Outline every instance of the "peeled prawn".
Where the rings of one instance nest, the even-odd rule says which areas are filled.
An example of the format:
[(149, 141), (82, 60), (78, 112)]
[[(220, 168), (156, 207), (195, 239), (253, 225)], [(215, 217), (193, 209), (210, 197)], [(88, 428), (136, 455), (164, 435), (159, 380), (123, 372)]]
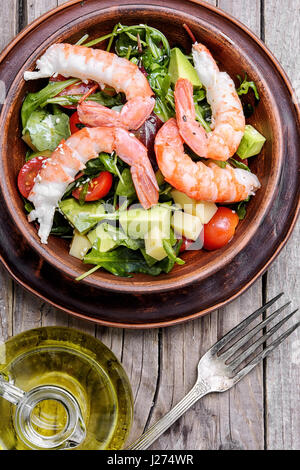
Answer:
[(196, 70), (200, 80), (206, 89), (208, 103), (211, 105), (212, 113), (212, 131), (207, 133), (196, 119), (195, 110), (193, 100), (193, 85), (186, 79), (179, 79), (176, 84), (174, 93), (177, 121), (180, 133), (185, 142), (195, 153), (201, 157), (225, 161), (234, 155), (238, 148), (244, 133), (245, 127), (245, 119), (241, 102), (235, 88), (234, 82), (226, 72), (221, 72), (210, 52), (204, 45), (197, 43), (193, 45), (193, 58)]
[(140, 96), (130, 100), (123, 106), (120, 112), (113, 109), (110, 109), (98, 103), (90, 101), (84, 101), (78, 105), (77, 110), (80, 122), (93, 127), (103, 126), (112, 127), (117, 126), (129, 130), (135, 130), (139, 129), (151, 113), (154, 107), (155, 102), (153, 98), (145, 97)]
[(101, 50), (86, 47), (61, 43), (50, 46), (36, 64), (38, 71), (28, 71), (24, 73), (24, 79), (29, 80), (61, 74), (65, 77), (74, 77), (83, 80), (93, 80), (101, 86), (108, 85), (112, 87), (118, 92), (124, 92), (127, 100), (124, 111), (119, 113), (99, 104), (88, 102), (79, 106), (80, 117), (85, 124), (89, 124), (89, 120), (93, 121), (92, 125), (96, 127), (107, 126), (116, 126), (128, 129), (136, 129), (148, 118), (154, 108), (155, 102), (152, 90), (146, 78), (137, 65), (124, 58), (120, 58), (116, 54)]
[(234, 168), (227, 163), (225, 168), (221, 168), (216, 164), (211, 162), (206, 165), (200, 161), (196, 162), (191, 159), (184, 151), (183, 139), (180, 134), (176, 120), (173, 117), (164, 124), (158, 132), (155, 139), (155, 151), (158, 165), (163, 175), (167, 182), (180, 191), (183, 192), (193, 199), (200, 200), (223, 203), (231, 203), (246, 200), (248, 196), (253, 195), (260, 186), (258, 178), (252, 173), (244, 169)]
[(59, 201), (62, 197), (70, 183), (74, 181), (76, 174), (84, 168), (88, 160), (95, 158), (102, 152), (111, 153), (115, 151), (120, 158), (130, 166), (132, 177), (138, 197), (143, 207), (147, 209), (158, 202), (158, 187), (154, 172), (148, 157), (146, 147), (136, 138), (127, 131), (121, 128), (109, 128), (105, 127), (91, 128), (86, 127), (74, 134), (56, 148), (50, 157), (44, 163), (37, 177), (28, 198), (34, 205), (34, 209), (29, 213), (29, 221), (38, 220), (40, 225), (39, 232), (42, 243), (46, 243), (52, 227), (54, 214)]

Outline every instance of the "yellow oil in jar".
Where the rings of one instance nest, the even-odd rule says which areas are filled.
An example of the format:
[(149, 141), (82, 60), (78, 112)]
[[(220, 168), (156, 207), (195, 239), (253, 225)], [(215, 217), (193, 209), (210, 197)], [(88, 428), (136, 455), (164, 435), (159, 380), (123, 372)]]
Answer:
[[(123, 447), (130, 428), (132, 417), (132, 398), (130, 386), (128, 379), (121, 365), (109, 349), (99, 341), (93, 337), (72, 329), (57, 327), (46, 327), (25, 332), (11, 339), (0, 347), (0, 372), (13, 384), (27, 392), (42, 386), (53, 386), (60, 387), (70, 393), (78, 403), (86, 430), (86, 436), (83, 442), (79, 445), (78, 449), (94, 450), (101, 449), (119, 449)], [(31, 427), (38, 436), (46, 439), (62, 432), (69, 422), (65, 407), (58, 401), (46, 397), (35, 406), (30, 415)], [(7, 401), (0, 397), (0, 448), (7, 449), (26, 449), (30, 448), (18, 433), (14, 424), (15, 406)]]

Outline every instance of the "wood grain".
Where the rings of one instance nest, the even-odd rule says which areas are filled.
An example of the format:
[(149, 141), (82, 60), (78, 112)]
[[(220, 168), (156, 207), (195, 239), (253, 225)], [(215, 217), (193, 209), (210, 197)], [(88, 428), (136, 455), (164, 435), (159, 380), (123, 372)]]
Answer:
[[(266, 426), (266, 445), (268, 449), (300, 449), (300, 424), (299, 395), (300, 373), (300, 334), (299, 330), (286, 342), (267, 360), (265, 368), (266, 384), (266, 400), (265, 404)], [(298, 0), (286, 0), (285, 9), (279, 14), (277, 0), (267, 0), (264, 6), (265, 34), (265, 42), (281, 63), (291, 79), (295, 89), (299, 92), (300, 84), (299, 78), (300, 64), (299, 54), (295, 52), (300, 43), (299, 19), (300, 15), (300, 5)], [(300, 269), (299, 243), (300, 239), (300, 227), (299, 222), (291, 239), (277, 260), (270, 268), (267, 278), (267, 297), (271, 298), (279, 291), (284, 291), (287, 299), (292, 299), (294, 308), (299, 305), (300, 285), (299, 275)], [(297, 321), (300, 317), (293, 319), (289, 324)]]
[[(231, 391), (221, 395), (213, 395), (205, 397), (190, 410), (168, 431), (151, 448), (156, 449), (262, 449), (264, 441), (263, 434), (263, 391), (262, 368), (259, 367)], [(262, 292), (260, 280), (256, 284), (236, 301), (207, 317), (179, 327), (164, 329), (162, 333), (162, 354), (161, 377), (156, 405), (152, 416), (151, 423), (155, 422), (173, 406), (190, 390), (196, 379), (196, 371), (198, 360), (216, 340), (220, 338), (245, 316), (260, 305)], [(260, 6), (259, 1), (246, 2), (246, 6), (240, 2), (223, 0), (218, 3), (219, 7), (240, 19), (258, 35), (260, 34)]]
[[(13, 334), (40, 325), (66, 325), (95, 335), (111, 348), (124, 365), (132, 385), (135, 402), (135, 419), (130, 439), (136, 438), (147, 426), (161, 417), (189, 391), (196, 378), (196, 365), (201, 355), (221, 336), (260, 304), (264, 297), (271, 297), (283, 289), (295, 305), (299, 297), (299, 235), (299, 223), (289, 243), (263, 279), (256, 282), (248, 291), (227, 307), (204, 318), (178, 326), (160, 330), (134, 331), (97, 327), (93, 324), (74, 319), (35, 298), (13, 282), (0, 267), (0, 342)], [(233, 390), (225, 394), (208, 396), (199, 402), (153, 445), (152, 449), (300, 449), (300, 437), (299, 387), (300, 381), (300, 333), (291, 338), (261, 367), (257, 368)], [(299, 44), (299, 0), (286, 0), (284, 11), (278, 7), (278, 0), (219, 0), (217, 6), (230, 13), (250, 27), (257, 35), (261, 35), (294, 81), (296, 88), (300, 68), (299, 55), (295, 53), (295, 44)], [(0, 50), (17, 33), (20, 22), (17, 0), (9, 0), (12, 6), (0, 20), (2, 34), (0, 38)], [(61, 0), (26, 0), (22, 23), (29, 22), (47, 10), (65, 2)], [(0, 0), (0, 7), (4, 10), (6, 0)]]
[[(2, 267), (0, 265), (0, 307), (1, 311), (0, 320), (0, 342), (5, 341), (8, 337), (12, 335), (12, 315), (14, 303), (14, 284)], [(7, 4), (6, 0), (0, 0), (0, 10), (6, 12), (5, 16), (1, 14), (0, 21), (1, 28), (0, 43), (0, 51), (4, 48), (8, 42), (10, 42), (18, 32), (18, 4), (17, 0), (12, 0), (10, 3), (10, 8), (7, 8)]]

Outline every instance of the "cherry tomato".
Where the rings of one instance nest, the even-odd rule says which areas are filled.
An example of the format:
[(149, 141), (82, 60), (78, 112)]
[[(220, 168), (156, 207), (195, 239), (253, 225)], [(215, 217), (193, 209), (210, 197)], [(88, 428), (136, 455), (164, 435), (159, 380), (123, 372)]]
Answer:
[(76, 111), (71, 115), (69, 123), (70, 123), (70, 128), (71, 134), (73, 134), (77, 132), (84, 127), (91, 127), (81, 123), (79, 119), (78, 112)]
[(28, 198), (29, 195), (34, 184), (34, 180), (41, 168), (43, 163), (49, 157), (45, 157), (39, 156), (41, 157), (35, 157), (28, 161), (21, 169), (18, 176), (18, 186), (19, 190), (23, 197)]
[(183, 252), (189, 249), (190, 246), (194, 243), (196, 243), (192, 240), (187, 239), (184, 237), (182, 237), (182, 243), (180, 248), (180, 252)]
[[(107, 195), (111, 188), (113, 180), (113, 175), (109, 172), (105, 171), (101, 172), (99, 176), (91, 180), (89, 184), (88, 190), (84, 201), (95, 201), (100, 199)], [(80, 194), (82, 190), (82, 186), (75, 189), (72, 194), (76, 199), (80, 199)]]
[(214, 250), (222, 247), (228, 243), (232, 238), (235, 232), (236, 226), (238, 225), (239, 219), (238, 215), (232, 210), (226, 207), (219, 207), (217, 211), (208, 224), (204, 224), (204, 248), (208, 250)]

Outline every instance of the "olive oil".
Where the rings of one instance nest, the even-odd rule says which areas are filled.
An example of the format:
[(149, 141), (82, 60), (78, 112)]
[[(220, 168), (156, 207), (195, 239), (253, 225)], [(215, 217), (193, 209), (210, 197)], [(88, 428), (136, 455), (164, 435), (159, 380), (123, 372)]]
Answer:
[(12, 338), (0, 347), (0, 374), (10, 383), (37, 398), (28, 413), (28, 405), (23, 408), (27, 410), (27, 421), (18, 415), (18, 407), (0, 396), (0, 449), (18, 449), (47, 448), (57, 439), (57, 448), (64, 448), (64, 443), (59, 442), (60, 436), (66, 431), (72, 420), (68, 407), (64, 405), (64, 399), (55, 394), (61, 390), (67, 394), (80, 416), (80, 438), (76, 449), (119, 449), (123, 447), (130, 428), (132, 416), (132, 396), (128, 379), (121, 365), (109, 349), (95, 338), (72, 329), (57, 327), (46, 327), (28, 331)]

